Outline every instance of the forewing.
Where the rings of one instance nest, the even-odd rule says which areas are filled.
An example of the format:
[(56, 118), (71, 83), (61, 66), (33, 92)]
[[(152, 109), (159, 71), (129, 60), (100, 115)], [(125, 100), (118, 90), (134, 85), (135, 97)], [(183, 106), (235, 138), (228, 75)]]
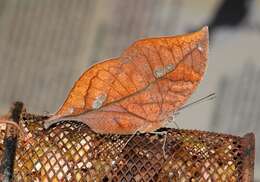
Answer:
[(61, 118), (65, 116), (73, 116), (89, 125), (93, 130), (103, 133), (130, 133), (137, 129), (140, 131), (152, 131), (162, 126), (170, 113), (176, 111), (185, 102), (195, 89), (199, 82), (202, 78), (205, 71), (208, 51), (208, 32), (206, 27), (200, 31), (182, 36), (167, 37), (147, 39), (138, 41), (124, 51), (122, 55), (118, 58), (99, 63), (87, 70), (75, 84), (67, 99), (55, 116)]

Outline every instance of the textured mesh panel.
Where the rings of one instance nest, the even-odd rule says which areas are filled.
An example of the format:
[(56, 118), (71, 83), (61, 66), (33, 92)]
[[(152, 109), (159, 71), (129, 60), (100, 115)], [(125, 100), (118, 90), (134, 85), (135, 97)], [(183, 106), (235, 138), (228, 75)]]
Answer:
[[(20, 139), (17, 151), (14, 171), (15, 181), (120, 181), (124, 182), (129, 181), (134, 182), (145, 181), (251, 181), (253, 177), (254, 151), (254, 134), (248, 134), (242, 137), (198, 131), (171, 129), (164, 129), (166, 132), (159, 134), (137, 134), (130, 139), (130, 135), (126, 136), (110, 135), (100, 135), (93, 132), (85, 125), (77, 122), (65, 121), (45, 131), (40, 121), (44, 117), (24, 114), (23, 119), (20, 123), (26, 133), (24, 141)], [(3, 149), (3, 142), (5, 134), (5, 125), (2, 123), (0, 135), (0, 154), (2, 159)]]

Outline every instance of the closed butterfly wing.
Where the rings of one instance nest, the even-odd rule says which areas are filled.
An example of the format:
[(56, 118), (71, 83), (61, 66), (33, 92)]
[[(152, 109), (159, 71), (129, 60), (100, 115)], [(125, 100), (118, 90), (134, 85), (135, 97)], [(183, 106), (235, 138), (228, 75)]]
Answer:
[(205, 71), (208, 54), (208, 29), (205, 27), (199, 31), (189, 34), (178, 36), (154, 38), (140, 40), (136, 42), (124, 51), (120, 57), (102, 62), (94, 65), (85, 72), (75, 84), (65, 102), (56, 114), (46, 121), (46, 127), (55, 122), (62, 120), (75, 120), (80, 121), (86, 124), (93, 130), (99, 133), (106, 133), (129, 134), (137, 131), (144, 132), (150, 132), (164, 126), (167, 119), (172, 112), (177, 111), (189, 97), (195, 89), (202, 78)]

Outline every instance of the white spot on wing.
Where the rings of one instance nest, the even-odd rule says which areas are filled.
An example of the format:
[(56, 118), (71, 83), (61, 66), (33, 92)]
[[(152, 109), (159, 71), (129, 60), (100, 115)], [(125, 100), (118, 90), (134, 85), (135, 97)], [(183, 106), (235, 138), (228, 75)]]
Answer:
[(160, 78), (165, 75), (164, 70), (164, 68), (158, 68), (154, 70), (154, 75), (156, 78)]
[(71, 115), (74, 111), (74, 108), (69, 108), (68, 110)]
[(203, 50), (203, 48), (201, 44), (199, 42), (198, 47), (198, 49), (201, 53)]
[(93, 109), (99, 109), (103, 104), (107, 97), (106, 94), (102, 94), (102, 95), (97, 96), (95, 100), (93, 101), (92, 106)]
[(175, 66), (173, 64), (169, 64), (165, 67), (166, 73), (168, 73), (174, 70), (175, 68)]
[(154, 70), (154, 75), (156, 78), (160, 78), (167, 74), (168, 73), (174, 70), (175, 68), (174, 64), (169, 64), (164, 67), (161, 67)]

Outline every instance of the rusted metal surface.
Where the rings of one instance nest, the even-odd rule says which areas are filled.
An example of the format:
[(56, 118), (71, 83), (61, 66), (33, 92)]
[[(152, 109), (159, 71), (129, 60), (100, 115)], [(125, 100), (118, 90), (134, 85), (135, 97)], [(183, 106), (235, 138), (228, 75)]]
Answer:
[[(1, 137), (4, 136), (4, 140), (2, 137), (3, 143), (3, 148), (1, 148), (1, 175), (0, 180), (6, 182), (12, 181), (13, 175), (13, 170), (16, 152), (17, 144), (17, 140), (19, 133), (19, 131), (14, 126), (7, 124), (6, 126), (5, 133), (2, 135), (1, 133)], [(21, 118), (20, 118), (24, 108), (24, 104), (20, 102), (15, 102), (12, 106), (6, 118), (18, 124)]]
[[(130, 182), (149, 181), (253, 181), (254, 157), (254, 134), (248, 134), (243, 137), (207, 132), (189, 130), (169, 129), (163, 129), (168, 134), (137, 134), (129, 141), (130, 135), (121, 136), (117, 135), (100, 135), (93, 132), (85, 125), (80, 123), (69, 121), (65, 121), (45, 131), (42, 125), (43, 116), (37, 116), (25, 113), (22, 120), (20, 121), (26, 134), (24, 140), (19, 140), (14, 170), (15, 177), (15, 181), (115, 181)], [(6, 130), (2, 123), (0, 133), (0, 155), (3, 156), (3, 141)]]

